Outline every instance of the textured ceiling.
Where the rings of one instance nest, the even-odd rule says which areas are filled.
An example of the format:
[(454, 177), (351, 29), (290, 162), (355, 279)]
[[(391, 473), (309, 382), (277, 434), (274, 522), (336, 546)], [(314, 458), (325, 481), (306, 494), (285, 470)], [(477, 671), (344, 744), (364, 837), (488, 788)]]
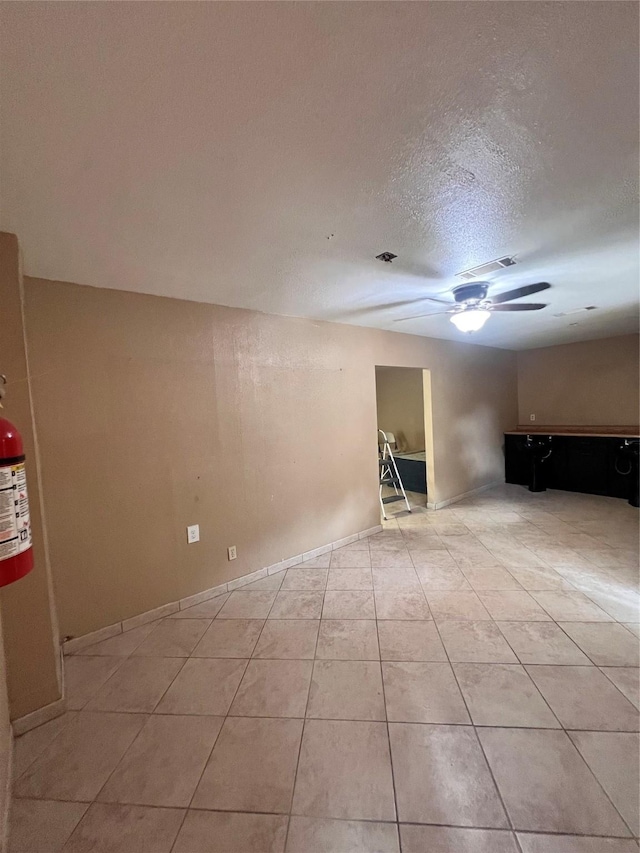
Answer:
[[(66, 3), (2, 3), (2, 228), (19, 234), (29, 275), (456, 339), (463, 338), (444, 315), (396, 323), (397, 318), (429, 310), (429, 303), (402, 305), (407, 300), (443, 294), (457, 283), (454, 273), (502, 255), (515, 255), (519, 264), (492, 277), (496, 291), (544, 279), (554, 286), (543, 296), (550, 306), (539, 313), (494, 315), (472, 341), (520, 349), (637, 330), (638, 318), (638, 4), (622, 2)], [(594, 304), (599, 310), (563, 319), (553, 315)], [(400, 256), (391, 266), (373, 259), (384, 249)]]

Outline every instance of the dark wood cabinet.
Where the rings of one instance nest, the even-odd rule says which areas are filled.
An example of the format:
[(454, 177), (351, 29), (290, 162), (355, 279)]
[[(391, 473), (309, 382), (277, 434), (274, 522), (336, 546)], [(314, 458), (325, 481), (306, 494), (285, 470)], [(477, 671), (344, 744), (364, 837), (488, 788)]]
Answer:
[[(537, 438), (551, 439), (552, 454), (543, 463), (543, 478), (547, 488), (629, 499), (634, 473), (631, 469), (629, 459), (619, 452), (625, 438), (616, 437), (552, 435), (542, 436), (536, 434)], [(505, 434), (505, 478), (507, 483), (529, 486), (531, 480), (531, 460), (526, 450), (527, 435), (523, 434)]]

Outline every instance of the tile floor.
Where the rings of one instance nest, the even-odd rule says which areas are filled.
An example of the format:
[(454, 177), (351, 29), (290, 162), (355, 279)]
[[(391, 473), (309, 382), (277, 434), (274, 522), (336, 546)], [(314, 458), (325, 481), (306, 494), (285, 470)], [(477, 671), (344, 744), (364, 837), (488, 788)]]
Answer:
[(68, 713), (17, 739), (10, 853), (345, 853), (636, 853), (639, 828), (638, 740), (640, 601), (638, 586), (638, 512), (622, 501), (556, 492), (537, 494), (506, 485), (434, 513), (422, 507), (386, 522), (382, 533), (215, 599), (84, 649), (66, 660)]

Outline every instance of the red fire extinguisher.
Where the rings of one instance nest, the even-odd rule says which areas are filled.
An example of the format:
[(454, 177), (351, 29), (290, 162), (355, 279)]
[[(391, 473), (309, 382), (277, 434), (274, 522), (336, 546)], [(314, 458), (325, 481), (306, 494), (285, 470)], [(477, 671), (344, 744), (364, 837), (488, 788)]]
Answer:
[(33, 551), (25, 468), (25, 456), (21, 437), (16, 427), (6, 419), (0, 417), (0, 587), (24, 577), (33, 567)]

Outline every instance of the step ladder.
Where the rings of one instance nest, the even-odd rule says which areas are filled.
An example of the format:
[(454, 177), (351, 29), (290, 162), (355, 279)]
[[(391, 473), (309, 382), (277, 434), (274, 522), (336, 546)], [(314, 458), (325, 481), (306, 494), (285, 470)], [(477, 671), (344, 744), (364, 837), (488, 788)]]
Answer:
[[(378, 430), (379, 436), (383, 439), (379, 443), (379, 497), (383, 520), (388, 520), (385, 511), (385, 505), (398, 501), (405, 501), (407, 512), (411, 513), (411, 508), (404, 489), (390, 445), (396, 442), (393, 434)], [(382, 493), (385, 485), (394, 487), (395, 494), (384, 497)]]

